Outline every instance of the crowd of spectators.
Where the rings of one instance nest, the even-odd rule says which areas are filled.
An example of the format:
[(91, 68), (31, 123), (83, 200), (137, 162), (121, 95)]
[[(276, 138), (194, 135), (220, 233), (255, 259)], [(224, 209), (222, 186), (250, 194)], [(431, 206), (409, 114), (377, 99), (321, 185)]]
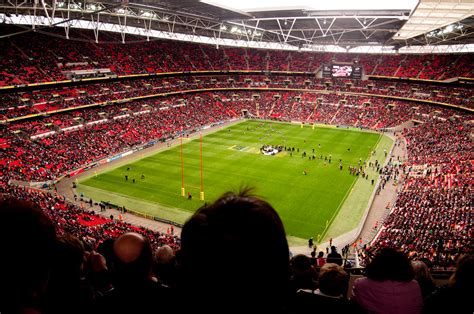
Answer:
[(98, 84), (22, 92), (15, 92), (6, 94), (0, 106), (0, 119), (8, 119), (26, 116), (32, 114), (50, 113), (63, 109), (72, 109), (86, 105), (102, 104), (161, 93), (211, 88), (268, 88), (314, 90), (319, 90), (323, 93), (331, 92), (342, 93), (350, 92), (366, 95), (367, 99), (358, 98), (364, 100), (359, 105), (371, 98), (377, 101), (376, 95), (399, 97), (417, 100), (432, 101), (467, 107), (472, 107), (473, 90), (468, 88), (423, 85), (397, 82), (341, 80), (319, 79), (300, 76), (269, 75), (201, 76), (193, 76), (158, 78), (144, 80), (133, 80), (118, 82), (105, 82)]
[(440, 309), (457, 313), (471, 313), (473, 309), (471, 299), (473, 275), (473, 255), (464, 255), (458, 259), (457, 267), (448, 284), (439, 288), (434, 286), (428, 270), (421, 260), (411, 264), (406, 253), (386, 247), (377, 253), (366, 267), (364, 276), (350, 276), (347, 269), (343, 269), (341, 256), (333, 252), (325, 259), (298, 255), (291, 258), (284, 228), (279, 216), (270, 204), (246, 191), (225, 194), (215, 201), (200, 208), (184, 225), (180, 240), (171, 233), (167, 235), (128, 225), (113, 219), (105, 219), (63, 201), (60, 197), (19, 187), (2, 186), (0, 201), (0, 239), (3, 250), (10, 256), (0, 260), (0, 291), (4, 298), (0, 304), (1, 313), (155, 313), (158, 307), (159, 311), (183, 313), (195, 312), (218, 313), (260, 313), (264, 312), (296, 314), (314, 311), (334, 312), (403, 314), (408, 313), (439, 313)]
[(472, 200), (472, 165), (474, 146), (471, 136), (472, 128), (461, 120), (447, 120), (431, 119), (417, 127), (405, 131), (408, 157), (404, 169), (405, 181), (391, 212), (385, 221), (378, 237), (371, 247), (367, 248), (370, 253), (386, 246), (393, 246), (400, 247), (412, 258), (424, 259), (433, 264), (443, 267), (451, 266), (459, 254), (473, 252), (472, 232), (473, 228), (472, 213), (473, 209)]
[[(240, 117), (245, 109), (250, 117), (288, 121), (302, 121), (306, 123), (322, 123), (378, 129), (396, 126), (411, 119), (422, 121), (430, 120), (430, 125), (456, 116), (456, 111), (428, 106), (416, 106), (404, 101), (362, 96), (351, 96), (337, 93), (299, 92), (272, 92), (228, 91), (210, 93), (188, 94), (86, 108), (8, 124), (2, 127), (2, 148), (4, 153), (0, 163), (0, 171), (6, 178), (30, 181), (46, 181), (87, 164), (147, 143), (152, 140), (164, 140), (175, 136), (182, 131), (189, 132), (200, 127)], [(434, 128), (433, 140), (428, 137), (424, 145), (433, 149), (437, 147), (436, 159), (444, 156), (441, 150), (462, 148), (462, 142), (455, 142), (455, 131), (466, 136), (468, 129), (468, 125), (463, 129), (450, 131), (443, 128)], [(414, 158), (427, 158), (417, 151), (425, 146), (418, 145), (413, 147)], [(443, 137), (447, 139), (432, 146), (430, 141)], [(446, 147), (442, 143), (452, 143)]]
[[(112, 106), (94, 109), (92, 113), (85, 109), (85, 114), (76, 116), (81, 118), (82, 123), (72, 130), (56, 130), (44, 137), (32, 138), (28, 135), (38, 130), (38, 125), (45, 126), (45, 122), (21, 123), (23, 127), (19, 128), (19, 124), (14, 124), (14, 130), (19, 132), (11, 140), (6, 142), (3, 148), (4, 153), (0, 162), (2, 175), (11, 179), (20, 179), (28, 181), (43, 181), (52, 179), (66, 172), (87, 164), (130, 149), (154, 140), (164, 140), (175, 136), (183, 131), (190, 132), (203, 126), (223, 121), (237, 117), (236, 113), (227, 107), (214, 106), (215, 102), (211, 96), (204, 94), (196, 97), (192, 96), (170, 97), (165, 100), (144, 101), (133, 104), (126, 104), (127, 108), (119, 108)], [(70, 114), (53, 116), (55, 120), (72, 119)]]
[[(127, 232), (135, 232), (141, 235), (124, 241), (148, 241), (155, 251), (167, 244), (174, 253), (180, 249), (180, 240), (172, 235), (165, 235), (118, 221), (104, 218), (67, 203), (56, 195), (10, 186), (9, 180), (42, 181), (51, 180), (78, 168), (155, 140), (164, 140), (214, 124), (240, 117), (247, 111), (247, 117), (351, 126), (374, 129), (393, 127), (414, 119), (420, 124), (403, 132), (408, 145), (406, 162), (401, 167), (405, 180), (390, 214), (383, 223), (375, 240), (363, 250), (365, 257), (382, 254), (387, 246), (400, 248), (410, 259), (421, 259), (436, 266), (452, 266), (460, 254), (473, 252), (472, 233), (472, 174), (473, 166), (472, 115), (428, 104), (419, 104), (405, 100), (376, 97), (380, 95), (441, 102), (472, 108), (473, 91), (467, 88), (375, 81), (332, 80), (310, 77), (261, 74), (257, 75), (240, 75), (174, 77), (112, 82), (47, 90), (5, 94), (0, 105), (0, 119), (16, 118), (31, 114), (41, 114), (36, 118), (0, 125), (0, 184), (3, 193), (18, 199), (34, 201), (53, 222), (57, 235), (74, 235), (91, 254), (110, 238), (116, 238)], [(238, 48), (222, 48), (218, 50), (210, 46), (164, 41), (126, 45), (79, 43), (35, 34), (0, 41), (0, 50), (6, 52), (1, 60), (0, 85), (20, 84), (64, 79), (67, 71), (109, 68), (113, 74), (129, 74), (174, 71), (221, 70), (267, 70), (316, 72), (324, 64), (330, 62), (356, 62), (363, 65), (367, 74), (433, 79), (444, 79), (456, 76), (473, 77), (472, 59), (467, 55), (377, 56), (273, 51)], [(368, 275), (368, 279), (355, 285), (354, 296), (355, 304), (345, 301), (330, 303), (326, 297), (338, 297), (344, 294), (345, 271), (330, 263), (321, 271), (303, 257), (292, 260), (292, 275), (275, 269), (281, 275), (295, 279), (293, 284), (304, 283), (299, 288), (311, 290), (297, 295), (298, 304), (293, 308), (298, 309), (314, 303), (357, 311), (363, 309), (374, 312), (388, 307), (368, 297), (374, 291), (394, 290), (385, 281), (404, 282), (397, 285), (406, 295), (388, 302), (412, 305), (397, 312), (419, 312), (428, 293), (418, 296), (409, 271), (407, 277)], [(226, 290), (208, 283), (202, 293), (190, 296), (206, 278), (223, 285), (220, 276), (212, 276), (217, 269), (226, 272), (214, 263), (223, 258), (235, 261), (235, 255), (222, 255), (209, 251), (209, 259), (192, 260), (203, 255), (192, 247), (195, 243), (184, 249), (183, 260), (197, 262), (191, 268), (185, 269), (193, 280), (184, 286), (184, 293), (196, 301), (210, 291), (226, 299), (241, 295), (237, 289)], [(281, 91), (243, 90), (203, 92), (116, 103), (110, 102), (161, 93), (208, 88), (296, 88), (302, 91)], [(256, 285), (253, 293), (263, 300), (282, 283), (276, 281), (274, 287)], [(214, 213), (203, 210), (192, 222), (188, 230), (199, 233), (203, 217)], [(118, 293), (110, 297), (117, 302), (121, 292), (139, 297), (118, 279), (115, 283)], [(174, 286), (173, 275), (156, 265), (155, 271), (162, 278), (171, 278), (168, 284)], [(253, 281), (239, 272), (235, 279)], [(215, 240), (205, 237), (192, 240), (220, 241), (218, 233)], [(57, 109), (74, 109), (67, 112), (52, 114)], [(402, 264), (404, 257), (390, 255)], [(198, 265), (203, 273), (194, 278)], [(339, 282), (341, 286), (333, 287), (333, 282)], [(47, 46), (43, 51), (35, 48)]]
[[(397, 125), (411, 119), (421, 122), (420, 126), (406, 130), (403, 134), (408, 144), (408, 158), (403, 167), (406, 180), (392, 211), (384, 224), (377, 240), (367, 251), (376, 251), (385, 246), (399, 246), (412, 257), (421, 257), (439, 265), (450, 265), (459, 253), (472, 251), (472, 222), (470, 202), (473, 152), (471, 118), (469, 114), (458, 115), (457, 111), (427, 106), (419, 107), (401, 101), (393, 102), (379, 98), (330, 94), (268, 91), (264, 92), (226, 92), (176, 96), (160, 99), (133, 102), (120, 106), (114, 105), (65, 113), (33, 121), (14, 123), (2, 128), (2, 157), (0, 164), (3, 183), (13, 179), (32, 181), (46, 181), (88, 164), (154, 140), (164, 139), (175, 136), (182, 131), (190, 132), (203, 126), (240, 117), (243, 110), (247, 111), (251, 117), (289, 121), (315, 122), (373, 128), (382, 128)], [(46, 137), (30, 138), (39, 132), (47, 132)], [(73, 130), (63, 131), (59, 127), (78, 126)]]
[(85, 244), (91, 248), (96, 249), (98, 245), (108, 238), (114, 238), (126, 232), (136, 232), (142, 234), (148, 238), (153, 249), (157, 249), (164, 245), (168, 245), (175, 251), (180, 248), (180, 241), (179, 237), (172, 233), (165, 234), (142, 227), (131, 225), (119, 219), (118, 214), (114, 217), (105, 218), (87, 209), (89, 205), (85, 200), (81, 202), (81, 206), (74, 204), (65, 201), (63, 197), (55, 193), (45, 192), (38, 190), (21, 187), (2, 185), (1, 192), (4, 194), (19, 200), (32, 202), (41, 208), (41, 209), (51, 220), (55, 226), (57, 235), (72, 234)]
[[(1, 61), (0, 86), (56, 81), (68, 78), (80, 77), (81, 73), (88, 76), (95, 71), (106, 70), (111, 74), (120, 75), (181, 71), (225, 70), (298, 71), (315, 73), (320, 70), (322, 65), (337, 62), (357, 63), (365, 67), (365, 74), (415, 78), (443, 79), (462, 76), (473, 77), (472, 58), (468, 55), (375, 55), (280, 51), (223, 47), (217, 49), (213, 46), (163, 40), (143, 42), (143, 38), (128, 35), (129, 43), (123, 44), (119, 35), (104, 32), (102, 42), (96, 43), (87, 31), (71, 30), (69, 38), (81, 38), (81, 41), (62, 39), (59, 32), (52, 30), (54, 37), (37, 32), (33, 32), (3, 40), (0, 49), (6, 53)], [(7, 27), (3, 32), (14, 32), (15, 28)]]

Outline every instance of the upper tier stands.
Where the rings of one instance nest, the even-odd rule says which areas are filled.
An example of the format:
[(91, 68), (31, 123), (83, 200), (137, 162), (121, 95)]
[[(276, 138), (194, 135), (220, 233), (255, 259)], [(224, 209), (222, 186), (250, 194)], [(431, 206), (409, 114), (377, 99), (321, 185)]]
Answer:
[[(363, 66), (366, 74), (439, 80), (459, 76), (474, 77), (474, 68), (472, 55), (378, 55), (296, 52), (221, 47), (217, 50), (214, 46), (162, 40), (146, 42), (143, 38), (131, 36), (129, 44), (118, 44), (120, 35), (103, 33), (103, 43), (95, 44), (87, 31), (71, 30), (70, 38), (90, 39), (90, 42), (67, 40), (38, 33), (30, 33), (0, 41), (0, 51), (5, 52), (0, 62), (0, 86), (64, 80), (69, 72), (76, 70), (89, 70), (106, 69), (112, 74), (123, 75), (178, 71), (221, 70), (232, 70), (293, 71), (318, 72), (323, 64), (334, 62), (350, 62), (357, 61)], [(13, 32), (14, 28), (6, 28), (3, 32)]]

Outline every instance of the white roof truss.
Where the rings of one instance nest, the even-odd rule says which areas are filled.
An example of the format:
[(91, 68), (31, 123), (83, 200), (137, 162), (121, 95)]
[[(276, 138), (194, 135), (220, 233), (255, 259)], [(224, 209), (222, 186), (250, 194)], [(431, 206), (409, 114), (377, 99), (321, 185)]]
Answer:
[(432, 31), (460, 21), (474, 15), (474, 0), (421, 0), (413, 12), (409, 19), (399, 31), (395, 34), (394, 39), (406, 40)]

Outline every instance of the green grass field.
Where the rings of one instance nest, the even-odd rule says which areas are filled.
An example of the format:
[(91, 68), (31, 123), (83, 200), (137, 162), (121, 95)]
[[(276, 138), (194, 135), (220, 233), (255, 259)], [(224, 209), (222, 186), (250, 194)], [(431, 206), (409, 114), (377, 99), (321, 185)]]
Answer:
[[(354, 222), (335, 218), (348, 197), (355, 198), (349, 206), (361, 214), (366, 206), (373, 189), (369, 181), (350, 175), (347, 169), (349, 165), (358, 166), (359, 159), (378, 158), (382, 150), (391, 148), (391, 140), (378, 134), (330, 127), (302, 128), (298, 125), (274, 122), (246, 121), (205, 136), (203, 140), (203, 166), (205, 199), (211, 202), (228, 190), (236, 191), (243, 186), (254, 187), (256, 194), (268, 200), (276, 209), (284, 222), (286, 231), (289, 236), (306, 239), (326, 234), (331, 224), (343, 225), (338, 232), (342, 232)], [(147, 214), (182, 223), (198, 208), (205, 203), (199, 200), (200, 176), (199, 138), (184, 141), (183, 149), (184, 163), (184, 177), (186, 192), (190, 191), (193, 196), (191, 201), (181, 196), (181, 170), (179, 145), (114, 169), (87, 177), (79, 182), (78, 191), (95, 200), (108, 201)], [(281, 152), (275, 156), (265, 156), (258, 151), (263, 144), (281, 145), (295, 147), (292, 157), (288, 152)], [(316, 161), (300, 156), (304, 150), (310, 157), (315, 148)], [(343, 171), (339, 171), (339, 159), (342, 159)], [(330, 154), (332, 158), (331, 164), (324, 161)], [(370, 156), (373, 149), (377, 149), (377, 156)], [(305, 168), (309, 174), (302, 175)], [(140, 179), (143, 173), (146, 179)], [(131, 183), (134, 177), (137, 183)], [(129, 180), (124, 180), (127, 173)], [(377, 177), (374, 173), (370, 179)]]

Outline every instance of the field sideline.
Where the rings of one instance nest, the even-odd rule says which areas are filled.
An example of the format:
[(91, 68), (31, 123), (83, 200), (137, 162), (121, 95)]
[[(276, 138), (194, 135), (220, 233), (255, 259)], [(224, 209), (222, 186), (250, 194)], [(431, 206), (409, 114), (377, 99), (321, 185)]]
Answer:
[[(313, 130), (309, 125), (302, 128), (298, 125), (278, 122), (246, 121), (205, 136), (203, 142), (203, 170), (206, 201), (212, 201), (224, 192), (230, 190), (236, 191), (243, 186), (255, 187), (256, 193), (269, 201), (279, 212), (289, 236), (304, 239), (324, 235), (333, 237), (346, 231), (360, 220), (373, 189), (370, 180), (378, 176), (369, 172), (369, 180), (362, 180), (350, 174), (346, 168), (350, 165), (357, 166), (361, 157), (363, 163), (369, 157), (383, 162), (383, 150), (391, 148), (392, 140), (377, 133), (329, 127), (317, 127)], [(185, 187), (193, 196), (192, 201), (180, 196), (181, 180), (180, 151), (179, 145), (169, 149), (116, 168), (85, 177), (78, 183), (78, 191), (95, 200), (108, 201), (150, 215), (182, 223), (205, 202), (199, 200), (200, 178), (199, 139), (185, 140), (183, 147)], [(263, 156), (258, 149), (264, 144), (269, 144), (295, 147), (294, 153), (281, 152), (274, 156)], [(314, 147), (316, 160), (308, 159)], [(339, 170), (339, 159), (342, 159), (343, 171)], [(373, 157), (371, 152), (375, 149), (377, 153)], [(324, 160), (331, 155), (331, 162)], [(308, 154), (302, 158), (303, 150)], [(305, 169), (308, 175), (302, 174)]]

